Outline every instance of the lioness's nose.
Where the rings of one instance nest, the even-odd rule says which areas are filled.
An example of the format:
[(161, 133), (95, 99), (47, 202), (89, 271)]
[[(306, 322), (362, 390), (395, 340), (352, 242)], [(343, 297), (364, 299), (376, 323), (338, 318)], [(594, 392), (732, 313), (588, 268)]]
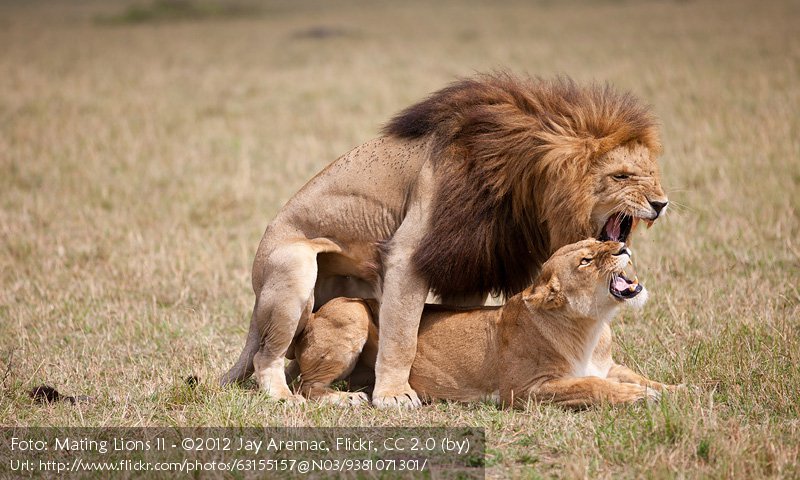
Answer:
[(649, 201), (650, 204), (656, 213), (656, 216), (659, 216), (664, 208), (668, 205), (668, 201), (663, 202), (653, 201)]

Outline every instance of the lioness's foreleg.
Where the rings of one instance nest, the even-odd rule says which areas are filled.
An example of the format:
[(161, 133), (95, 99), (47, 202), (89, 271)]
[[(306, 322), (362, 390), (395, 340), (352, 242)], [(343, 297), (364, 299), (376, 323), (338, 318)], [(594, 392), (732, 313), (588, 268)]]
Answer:
[(678, 388), (678, 386), (668, 385), (653, 381), (633, 371), (624, 365), (614, 364), (608, 372), (607, 378), (616, 380), (620, 382), (639, 385), (660, 391), (670, 390), (674, 390)]
[[(658, 391), (644, 386), (607, 380), (597, 377), (580, 377), (578, 378), (562, 378), (548, 381), (528, 392), (527, 396), (538, 401), (546, 401), (573, 408), (581, 408), (604, 403), (616, 404), (631, 403), (642, 400), (656, 400), (660, 397)], [(528, 399), (524, 397), (519, 399), (515, 398), (515, 402), (523, 402)]]

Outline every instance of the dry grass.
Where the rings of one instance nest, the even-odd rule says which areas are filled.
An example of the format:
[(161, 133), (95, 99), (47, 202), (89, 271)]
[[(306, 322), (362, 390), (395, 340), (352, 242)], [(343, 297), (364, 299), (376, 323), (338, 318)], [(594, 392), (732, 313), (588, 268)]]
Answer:
[[(126, 13), (129, 3), (5, 3), (0, 6), (0, 416), (0, 425), (482, 425), (488, 429), (490, 475), (532, 477), (800, 477), (800, 290), (800, 114), (800, 5), (796, 2), (610, 2), (438, 3), (436, 7), (405, 2), (364, 5), (339, 2), (261, 4), (248, 15), (217, 15), (138, 22), (97, 22)], [(632, 90), (652, 103), (663, 121), (665, 182), (675, 206), (664, 222), (637, 238), (638, 270), (653, 294), (646, 310), (616, 322), (620, 359), (658, 380), (698, 385), (702, 391), (670, 398), (654, 408), (641, 406), (570, 413), (542, 405), (514, 413), (487, 406), (432, 405), (412, 413), (275, 405), (254, 391), (208, 387), (188, 397), (175, 389), (185, 375), (196, 374), (209, 383), (232, 363), (242, 344), (252, 300), (248, 270), (261, 233), (273, 214), (314, 172), (350, 148), (370, 138), (395, 111), (459, 76), (496, 67), (547, 75), (565, 72), (581, 80), (601, 79)], [(67, 393), (91, 395), (94, 404), (34, 406), (25, 390), (45, 381)]]

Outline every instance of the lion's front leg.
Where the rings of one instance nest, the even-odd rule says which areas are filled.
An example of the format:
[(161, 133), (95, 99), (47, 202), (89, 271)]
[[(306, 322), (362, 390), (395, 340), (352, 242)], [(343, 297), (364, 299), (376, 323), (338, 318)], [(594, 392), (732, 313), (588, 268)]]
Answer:
[(410, 370), (416, 354), (417, 338), (420, 321), (429, 289), (429, 284), (418, 272), (412, 263), (413, 254), (425, 233), (428, 217), (425, 190), (426, 181), (418, 183), (418, 198), (409, 209), (403, 222), (396, 232), (383, 259), (384, 272), (383, 291), (378, 318), (379, 329), (378, 352), (375, 367), (375, 387), (373, 393), (373, 405), (379, 408), (402, 407), (416, 407), (421, 405), (418, 395), (409, 385)]
[(421, 405), (419, 398), (409, 384), (409, 374), (416, 353), (418, 329), (428, 291), (428, 283), (418, 275), (410, 262), (410, 254), (400, 251), (389, 254), (394, 258), (385, 264), (392, 266), (386, 270), (384, 278), (384, 288), (378, 323), (380, 331), (378, 346), (378, 353), (375, 369), (376, 382), (373, 394), (373, 405), (379, 408), (402, 407), (416, 407)]
[(416, 354), (417, 338), (420, 321), (429, 289), (428, 281), (422, 278), (412, 262), (413, 255), (428, 230), (431, 200), (436, 188), (432, 165), (428, 161), (421, 169), (405, 217), (389, 243), (388, 248), (382, 260), (384, 270), (382, 294), (378, 319), (379, 329), (378, 350), (375, 368), (375, 387), (373, 391), (373, 405), (379, 408), (404, 407), (410, 408), (422, 405), (418, 396), (410, 386), (409, 381), (410, 370)]

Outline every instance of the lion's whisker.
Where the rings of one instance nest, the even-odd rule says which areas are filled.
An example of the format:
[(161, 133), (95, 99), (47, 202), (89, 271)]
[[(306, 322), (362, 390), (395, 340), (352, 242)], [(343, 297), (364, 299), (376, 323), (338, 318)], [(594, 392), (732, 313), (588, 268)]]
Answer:
[(672, 209), (677, 208), (678, 210), (682, 209), (694, 212), (696, 210), (686, 204), (674, 200), (670, 200), (670, 207), (672, 207)]

